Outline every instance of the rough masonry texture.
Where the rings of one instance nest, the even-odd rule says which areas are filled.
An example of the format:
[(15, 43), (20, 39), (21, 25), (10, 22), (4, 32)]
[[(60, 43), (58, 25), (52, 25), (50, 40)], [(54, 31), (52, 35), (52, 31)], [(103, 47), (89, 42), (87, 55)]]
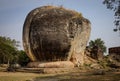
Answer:
[(23, 29), (23, 45), (26, 52), (31, 61), (36, 62), (47, 62), (66, 61), (70, 61), (75, 65), (83, 65), (84, 61), (84, 51), (86, 47), (88, 40), (89, 40), (90, 32), (91, 29), (89, 20), (85, 18), (79, 13), (75, 11), (66, 9), (62, 7), (48, 6), (44, 6), (35, 9), (30, 12), (26, 18)]
[(118, 61), (119, 63), (120, 61), (120, 47), (111, 47), (113, 48), (109, 48), (109, 56), (113, 59)]

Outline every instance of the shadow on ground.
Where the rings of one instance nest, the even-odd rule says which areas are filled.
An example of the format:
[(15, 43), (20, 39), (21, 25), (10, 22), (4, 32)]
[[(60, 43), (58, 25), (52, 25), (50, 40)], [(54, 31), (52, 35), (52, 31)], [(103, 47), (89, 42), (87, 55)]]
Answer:
[(39, 77), (35, 78), (35, 81), (120, 81), (120, 72), (106, 72), (105, 74), (101, 75), (97, 75), (92, 72), (76, 72), (78, 73), (74, 72), (76, 73), (72, 73), (60, 74), (51, 76), (43, 77)]

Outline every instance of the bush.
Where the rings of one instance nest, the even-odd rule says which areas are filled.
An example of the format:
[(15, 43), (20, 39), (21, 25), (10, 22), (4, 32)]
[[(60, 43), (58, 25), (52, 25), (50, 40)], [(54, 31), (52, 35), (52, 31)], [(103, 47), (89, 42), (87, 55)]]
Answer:
[(22, 49), (20, 52), (19, 50), (18, 62), (21, 66), (26, 66), (30, 61), (30, 60), (26, 54)]

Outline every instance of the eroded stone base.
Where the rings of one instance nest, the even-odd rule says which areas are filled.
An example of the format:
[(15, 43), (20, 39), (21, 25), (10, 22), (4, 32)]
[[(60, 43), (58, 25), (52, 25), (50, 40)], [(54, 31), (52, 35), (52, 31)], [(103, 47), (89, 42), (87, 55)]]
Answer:
[(55, 62), (32, 62), (28, 63), (27, 67), (32, 68), (74, 68), (74, 64), (72, 62), (68, 61), (57, 61)]
[(62, 73), (76, 72), (80, 71), (80, 69), (78, 68), (21, 68), (16, 70), (18, 71), (16, 72), (24, 72), (28, 73), (26, 72), (31, 73), (39, 73), (42, 74), (40, 73), (50, 74), (59, 73), (57, 74)]

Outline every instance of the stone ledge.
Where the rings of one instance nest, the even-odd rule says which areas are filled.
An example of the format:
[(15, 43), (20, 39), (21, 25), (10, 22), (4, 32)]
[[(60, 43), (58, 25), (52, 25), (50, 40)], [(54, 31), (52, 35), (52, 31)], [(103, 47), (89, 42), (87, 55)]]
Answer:
[(50, 74), (59, 73), (57, 74), (62, 73), (70, 72), (74, 71), (74, 68), (23, 68), (15, 70), (18, 72), (22, 72), (35, 73), (41, 73)]
[(32, 62), (28, 63), (27, 67), (32, 68), (74, 68), (74, 64), (72, 62), (68, 61), (57, 61), (55, 62)]

